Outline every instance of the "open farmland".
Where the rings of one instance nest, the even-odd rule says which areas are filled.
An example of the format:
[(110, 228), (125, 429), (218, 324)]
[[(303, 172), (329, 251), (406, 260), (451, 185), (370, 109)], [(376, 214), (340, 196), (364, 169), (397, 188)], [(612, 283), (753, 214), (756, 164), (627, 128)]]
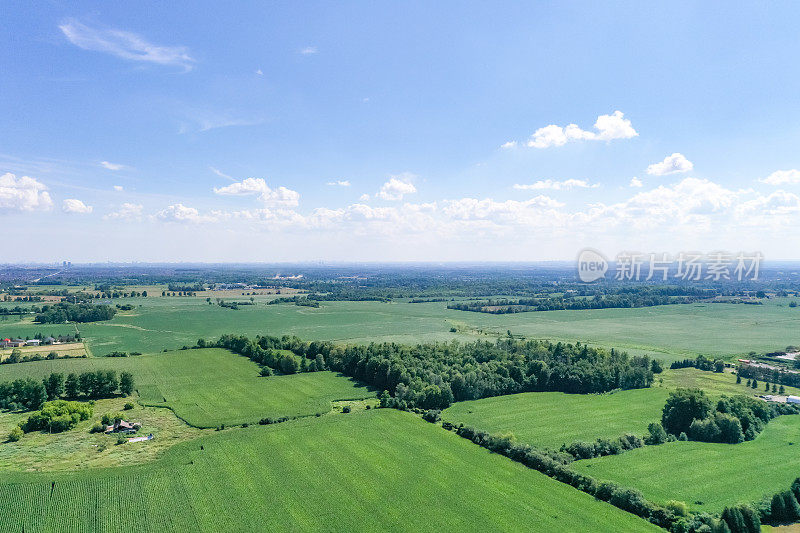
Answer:
[[(577, 340), (592, 345), (625, 349), (634, 354), (647, 354), (669, 361), (703, 354), (715, 358), (732, 359), (752, 351), (762, 353), (781, 349), (798, 342), (796, 331), (800, 330), (800, 308), (789, 308), (787, 298), (773, 298), (760, 305), (698, 303), (629, 309), (607, 309), (568, 311), (551, 311), (498, 315), (448, 310), (445, 302), (413, 303), (398, 300), (393, 302), (349, 301), (322, 302), (320, 309), (289, 304), (265, 305), (275, 296), (256, 296), (254, 306), (242, 306), (236, 311), (224, 308), (198, 297), (130, 298), (121, 301), (136, 306), (135, 310), (119, 312), (111, 321), (78, 324), (79, 329), (95, 355), (116, 351), (154, 352), (194, 344), (198, 338), (215, 338), (226, 332), (253, 336), (266, 333), (294, 334), (308, 340), (329, 340), (342, 343), (395, 342), (412, 344), (431, 341), (472, 340), (490, 335), (504, 335), (507, 330), (529, 337), (573, 342)], [(32, 336), (36, 333), (75, 333), (74, 325), (36, 325), (28, 318), (20, 320), (14, 315), (6, 322), (0, 321), (0, 330), (16, 336)]]
[(693, 511), (721, 512), (726, 505), (757, 500), (788, 488), (796, 477), (800, 476), (800, 415), (787, 415), (773, 419), (756, 439), (738, 444), (726, 444), (695, 442), (675, 442), (633, 450), (620, 455), (574, 462), (572, 468), (601, 480), (609, 480), (638, 489), (649, 499), (662, 504), (671, 499), (685, 501)]
[(660, 420), (661, 412), (668, 393), (664, 388), (653, 387), (648, 389), (640, 389), (601, 394), (567, 394), (559, 392), (531, 392), (456, 403), (442, 413), (442, 418), (455, 424), (461, 423), (492, 433), (511, 433), (520, 441), (537, 446), (558, 449), (561, 445), (577, 441), (593, 441), (598, 437), (615, 438), (625, 433), (630, 433), (641, 436), (646, 433), (648, 423)]
[(488, 452), (411, 415), (388, 409), (316, 419), (227, 431), (174, 447), (162, 461), (137, 467), (95, 470), (72, 474), (8, 474), (0, 482), (0, 531), (27, 531), (262, 531), (266, 530), (357, 531), (527, 530), (532, 531), (659, 531), (655, 526), (507, 459)]
[(141, 404), (171, 408), (180, 418), (197, 427), (215, 427), (222, 424), (254, 423), (265, 417), (313, 415), (330, 411), (331, 401), (374, 396), (374, 392), (348, 378), (329, 372), (318, 372), (281, 376), (260, 377), (257, 365), (245, 358), (221, 349), (189, 350), (123, 358), (100, 358), (42, 361), (0, 366), (0, 382), (28, 376), (41, 378), (52, 372), (66, 373), (102, 369), (133, 372)]

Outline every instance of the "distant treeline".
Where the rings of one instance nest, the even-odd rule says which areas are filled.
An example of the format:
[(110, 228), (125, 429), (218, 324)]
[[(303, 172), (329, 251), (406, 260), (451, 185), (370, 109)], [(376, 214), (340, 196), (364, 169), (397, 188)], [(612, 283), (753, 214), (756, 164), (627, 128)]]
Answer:
[(747, 365), (740, 365), (737, 369), (737, 373), (741, 378), (758, 380), (781, 385), (796, 387), (800, 388), (800, 373), (778, 370), (770, 368)]
[(238, 310), (239, 306), (245, 306), (256, 305), (251, 301), (242, 301), (236, 302), (238, 301), (227, 302), (224, 300), (218, 300), (217, 303), (220, 307), (226, 308), (234, 310)]
[(689, 368), (695, 368), (706, 371), (713, 371), (719, 373), (723, 372), (725, 367), (725, 361), (718, 359), (713, 360), (700, 355), (693, 359), (686, 359), (672, 362), (670, 366), (671, 369)]
[(576, 310), (618, 308), (633, 308), (672, 304), (682, 304), (691, 303), (703, 298), (707, 298), (714, 295), (703, 290), (684, 287), (661, 287), (657, 288), (643, 287), (638, 290), (626, 290), (613, 294), (597, 294), (592, 297), (577, 297), (573, 295), (565, 297), (558, 297), (484, 300), (464, 302), (455, 302), (447, 305), (448, 309), (496, 314), (502, 314), (558, 310)]
[(614, 350), (609, 351), (580, 344), (551, 343), (544, 341), (522, 341), (504, 338), (494, 342), (479, 341), (472, 343), (435, 343), (410, 346), (388, 343), (344, 347), (321, 341), (306, 342), (294, 336), (275, 337), (261, 336), (252, 339), (242, 336), (224, 335), (214, 344), (243, 355), (263, 365), (278, 369), (276, 350), (290, 350), (310, 367), (312, 362), (315, 369), (330, 369), (355, 378), (391, 395), (391, 406), (402, 408), (443, 409), (453, 402), (528, 391), (559, 391), (573, 393), (589, 393), (649, 387), (653, 380), (653, 364), (648, 356), (633, 356)]
[(21, 409), (30, 410), (36, 410), (41, 408), (45, 401), (63, 398), (76, 399), (80, 398), (89, 399), (109, 398), (121, 394), (127, 396), (133, 392), (134, 384), (133, 375), (129, 372), (123, 372), (118, 376), (115, 370), (99, 370), (83, 372), (79, 374), (71, 373), (65, 377), (63, 373), (52, 373), (40, 381), (32, 378), (17, 379), (9, 382), (0, 382), (0, 409), (17, 410)]
[(199, 292), (204, 290), (204, 284), (199, 282), (194, 284), (189, 284), (169, 283), (167, 290), (171, 292)]
[(304, 306), (318, 308), (320, 307), (320, 303), (316, 299), (312, 299), (307, 296), (292, 296), (290, 297), (281, 297), (273, 299), (267, 302), (269, 306), (270, 305), (286, 303), (293, 303), (299, 306)]
[(61, 302), (51, 305), (46, 305), (42, 306), (40, 313), (35, 316), (34, 321), (38, 323), (44, 323), (55, 324), (67, 322), (91, 322), (109, 320), (114, 317), (117, 311), (115, 308), (108, 305), (97, 305), (85, 303), (72, 304), (72, 303)]

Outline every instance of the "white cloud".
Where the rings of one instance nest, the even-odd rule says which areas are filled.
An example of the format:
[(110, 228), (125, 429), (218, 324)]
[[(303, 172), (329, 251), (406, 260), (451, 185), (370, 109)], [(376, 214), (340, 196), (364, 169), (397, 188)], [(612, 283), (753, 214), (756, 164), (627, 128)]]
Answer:
[(392, 201), (402, 200), (405, 195), (417, 192), (416, 188), (410, 180), (416, 176), (405, 172), (404, 174), (393, 176), (386, 182), (382, 185), (376, 196), (382, 199)]
[(509, 141), (501, 145), (501, 149), (506, 149), (506, 150), (515, 148), (519, 145), (517, 141)]
[(263, 71), (260, 69), (258, 69), (254, 72), (259, 76), (263, 76)]
[(114, 185), (113, 188), (115, 191), (120, 192), (124, 191), (124, 190), (123, 186), (119, 185)]
[[(528, 141), (527, 146), (535, 148), (547, 148), (553, 146), (561, 146), (570, 141), (583, 140), (591, 140), (608, 141), (616, 139), (625, 139), (638, 136), (629, 119), (625, 119), (623, 113), (616, 110), (613, 114), (599, 116), (594, 125), (596, 132), (583, 130), (575, 124), (570, 124), (563, 128), (557, 125), (550, 125), (537, 129)], [(503, 147), (510, 144), (506, 143)]]
[(760, 182), (771, 185), (795, 184), (800, 182), (800, 170), (793, 169), (789, 170), (779, 170), (774, 172), (765, 178), (759, 179)]
[(107, 220), (133, 220), (140, 219), (142, 215), (143, 206), (139, 204), (127, 203), (123, 203), (118, 210), (107, 214), (103, 218)]
[(106, 161), (102, 161), (101, 160), (100, 165), (107, 169), (116, 171), (124, 168), (124, 165), (121, 164), (117, 164)]
[(330, 186), (351, 187), (351, 183), (347, 180), (339, 180), (337, 181), (327, 182), (327, 185)]
[(573, 179), (569, 179), (562, 181), (556, 181), (549, 179), (538, 181), (532, 184), (514, 184), (512, 188), (519, 190), (543, 190), (547, 189), (556, 190), (568, 190), (574, 188), (595, 188), (599, 187), (599, 184), (590, 184), (585, 180)]
[(220, 195), (243, 196), (254, 195), (258, 195), (260, 200), (267, 206), (280, 206), (291, 207), (299, 205), (299, 193), (282, 186), (275, 189), (270, 188), (263, 178), (248, 178), (227, 186), (213, 189), (214, 193)]
[(114, 29), (102, 29), (90, 27), (74, 19), (67, 19), (59, 27), (69, 41), (82, 49), (103, 52), (128, 60), (153, 63), (157, 64), (179, 66), (189, 71), (195, 61), (189, 56), (187, 47), (179, 46), (162, 46), (151, 43), (135, 33)]
[(635, 188), (639, 188), (643, 187), (643, 183), (639, 178), (634, 176), (631, 179), (629, 186)]
[(360, 201), (369, 201), (370, 199), (370, 195), (366, 193), (363, 193), (359, 198)]
[(318, 50), (316, 46), (309, 46), (302, 48), (299, 52), (300, 54), (305, 55), (310, 55), (318, 53)]
[(67, 213), (84, 214), (88, 214), (93, 211), (93, 207), (85, 204), (81, 200), (75, 199), (65, 199), (62, 204), (62, 210)]
[(23, 211), (48, 210), (52, 207), (53, 203), (45, 185), (33, 178), (26, 176), (18, 178), (13, 174), (9, 173), (5, 173), (0, 178), (0, 210), (5, 209)]
[(673, 153), (672, 155), (668, 156), (661, 162), (652, 164), (648, 166), (646, 172), (651, 175), (656, 175), (660, 176), (678, 173), (683, 173), (691, 171), (693, 168), (693, 164), (680, 153)]
[(156, 213), (155, 218), (160, 221), (167, 222), (190, 223), (197, 223), (216, 222), (223, 218), (227, 218), (227, 214), (220, 211), (213, 211), (206, 215), (200, 214), (199, 210), (195, 208), (186, 206), (180, 203), (176, 203)]

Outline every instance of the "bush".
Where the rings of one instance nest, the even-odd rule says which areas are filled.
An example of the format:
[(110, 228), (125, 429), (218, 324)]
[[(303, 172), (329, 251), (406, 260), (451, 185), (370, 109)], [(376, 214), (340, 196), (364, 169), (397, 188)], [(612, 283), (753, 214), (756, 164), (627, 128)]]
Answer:
[(121, 434), (118, 434), (117, 437), (116, 445), (120, 445), (126, 443), (128, 439), (125, 435)]
[(422, 418), (427, 421), (433, 423), (438, 422), (441, 418), (441, 410), (428, 410), (423, 414)]
[(92, 404), (74, 401), (58, 400), (49, 402), (45, 402), (41, 410), (30, 415), (22, 427), (23, 431), (28, 432), (39, 430), (46, 430), (52, 432), (62, 432), (71, 429), (79, 422), (83, 420), (88, 420), (92, 415)]
[(688, 516), (688, 506), (685, 502), (681, 501), (673, 500), (668, 500), (665, 505), (666, 509), (670, 511), (675, 515), (680, 517), (684, 517)]
[(23, 430), (19, 426), (15, 426), (11, 431), (8, 436), (8, 441), (11, 442), (15, 442), (20, 440), (24, 434)]
[(260, 371), (260, 375), (263, 377), (267, 377), (273, 375), (272, 369), (271, 368), (267, 366), (263, 366)]
[(667, 434), (662, 425), (656, 422), (657, 423), (649, 423), (648, 430), (649, 434), (645, 439), (645, 443), (649, 445), (658, 445), (667, 442)]
[(342, 413), (350, 413), (351, 411), (351, 407), (349, 406), (344, 406), (342, 409)]
[(134, 409), (134, 404), (131, 402), (126, 402), (123, 407), (124, 410), (130, 410)]
[(90, 433), (103, 433), (107, 426), (100, 422), (96, 422), (90, 429)]

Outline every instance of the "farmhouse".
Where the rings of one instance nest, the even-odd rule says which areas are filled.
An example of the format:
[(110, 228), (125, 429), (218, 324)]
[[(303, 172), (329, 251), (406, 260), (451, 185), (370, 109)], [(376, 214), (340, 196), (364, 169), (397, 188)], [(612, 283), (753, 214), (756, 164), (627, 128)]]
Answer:
[(39, 346), (41, 343), (42, 342), (38, 339), (30, 339), (25, 342), (25, 345), (30, 346)]
[(113, 425), (107, 426), (105, 432), (108, 433), (135, 433), (142, 425), (138, 423), (131, 423), (127, 421), (123, 420), (116, 420)]

